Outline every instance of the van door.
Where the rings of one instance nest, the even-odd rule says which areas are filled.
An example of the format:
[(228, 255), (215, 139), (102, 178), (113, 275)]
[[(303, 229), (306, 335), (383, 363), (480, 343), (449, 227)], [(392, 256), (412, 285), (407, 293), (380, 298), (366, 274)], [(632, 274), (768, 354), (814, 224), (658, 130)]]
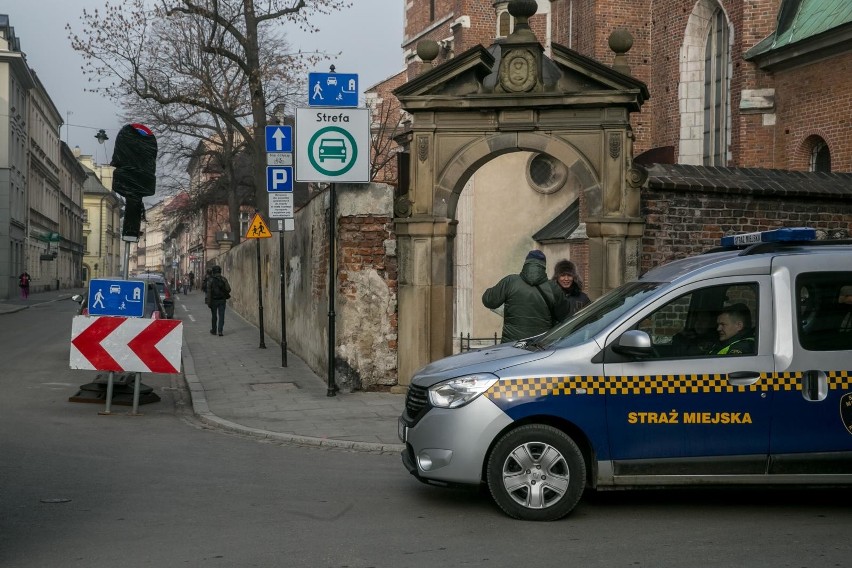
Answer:
[[(641, 476), (676, 475), (695, 476), (765, 474), (768, 456), (772, 393), (767, 384), (773, 369), (773, 338), (770, 283), (769, 275), (719, 279), (684, 286), (639, 312), (609, 336), (604, 354), (604, 372), (607, 385), (607, 419), (614, 476), (633, 476), (634, 481), (641, 482)], [(751, 336), (751, 347), (728, 348), (727, 354), (720, 354), (729, 343), (707, 346), (707, 328), (692, 329), (698, 322), (706, 319), (705, 311), (713, 314), (711, 321), (717, 321), (719, 313), (736, 305), (738, 309), (746, 308), (751, 320), (742, 327), (751, 327), (733, 338)], [(642, 355), (625, 354), (617, 347), (618, 339), (628, 330), (642, 330), (651, 337), (652, 350)], [(710, 340), (719, 341), (719, 333), (714, 329)]]
[(770, 440), (770, 474), (845, 474), (852, 477), (852, 302), (845, 292), (852, 293), (852, 271), (837, 269), (849, 267), (849, 259), (839, 262), (836, 255), (824, 254), (778, 256), (773, 263), (773, 276), (776, 321), (779, 329), (775, 349), (775, 362), (779, 387), (773, 401), (773, 422)]

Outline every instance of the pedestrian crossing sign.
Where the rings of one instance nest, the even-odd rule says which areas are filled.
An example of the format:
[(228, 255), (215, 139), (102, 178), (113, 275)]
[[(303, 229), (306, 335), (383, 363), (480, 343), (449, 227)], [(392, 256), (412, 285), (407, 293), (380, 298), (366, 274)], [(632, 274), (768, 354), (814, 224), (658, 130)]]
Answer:
[(259, 213), (255, 213), (254, 217), (246, 233), (245, 238), (249, 239), (270, 238), (272, 235), (268, 227)]

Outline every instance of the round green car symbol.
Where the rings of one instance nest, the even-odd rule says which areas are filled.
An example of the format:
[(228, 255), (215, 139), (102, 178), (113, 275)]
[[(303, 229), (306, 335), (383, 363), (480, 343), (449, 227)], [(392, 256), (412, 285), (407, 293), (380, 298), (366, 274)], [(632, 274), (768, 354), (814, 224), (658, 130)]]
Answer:
[[(331, 126), (319, 130), (311, 138), (308, 145), (308, 157), (311, 164), (318, 172), (328, 176), (340, 176), (347, 172), (354, 166), (357, 156), (357, 143), (351, 134), (342, 128)], [(340, 161), (342, 165), (341, 169), (331, 170), (320, 165), (328, 160)], [(319, 140), (324, 134), (335, 133), (343, 137), (329, 137)], [(347, 151), (345, 140), (348, 140), (352, 150), (351, 156), (347, 156)], [(319, 144), (316, 153), (314, 150), (318, 140)]]

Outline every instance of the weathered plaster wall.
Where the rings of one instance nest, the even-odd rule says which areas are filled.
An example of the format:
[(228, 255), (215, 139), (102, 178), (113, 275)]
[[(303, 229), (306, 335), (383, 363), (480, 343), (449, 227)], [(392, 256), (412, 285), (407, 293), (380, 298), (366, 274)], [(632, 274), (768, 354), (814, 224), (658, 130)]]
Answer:
[[(395, 238), (392, 229), (392, 187), (381, 184), (357, 185), (337, 184), (337, 252), (338, 284), (335, 295), (336, 358), (335, 371), (337, 384), (345, 390), (385, 388), (396, 384), (396, 261)], [(320, 376), (326, 378), (328, 369), (328, 218), (329, 192), (325, 191), (318, 194), (295, 214), (295, 231), (284, 233), (286, 331), (289, 350), (299, 356)], [(251, 323), (259, 324), (257, 262), (257, 242), (250, 240), (240, 244), (217, 259), (232, 285), (232, 296), (229, 305)], [(263, 296), (263, 317), (265, 334), (277, 342), (281, 341), (280, 238), (276, 231), (271, 239), (260, 239), (260, 279)], [(279, 345), (266, 343), (266, 348), (279, 349)]]

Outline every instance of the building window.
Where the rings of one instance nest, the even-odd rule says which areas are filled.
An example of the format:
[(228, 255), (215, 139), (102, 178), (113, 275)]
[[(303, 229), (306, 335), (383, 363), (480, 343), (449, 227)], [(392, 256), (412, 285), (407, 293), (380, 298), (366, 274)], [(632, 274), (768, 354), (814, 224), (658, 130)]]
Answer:
[(810, 162), (810, 171), (815, 172), (820, 172), (831, 173), (831, 157), (829, 147), (824, 141), (820, 140), (813, 147), (811, 151)]
[(249, 212), (245, 211), (240, 211), (240, 235), (246, 235), (248, 231), (251, 222), (254, 216)]
[(435, 0), (430, 0), (429, 4), (430, 14), (430, 22), (434, 21), (435, 19)]
[(527, 179), (533, 189), (538, 192), (544, 194), (550, 194), (556, 192), (564, 186), (567, 178), (567, 169), (561, 161), (555, 159), (548, 155), (539, 153), (532, 156), (528, 162), (527, 173)]
[(727, 165), (728, 126), (729, 62), (730, 64), (729, 33), (726, 18), (721, 9), (717, 9), (714, 13), (706, 40), (704, 66), (704, 103), (703, 164), (707, 166), (723, 166)]
[(508, 11), (503, 11), (498, 14), (497, 21), (497, 29), (496, 38), (502, 38), (506, 37), (511, 34), (512, 23), (512, 19)]

